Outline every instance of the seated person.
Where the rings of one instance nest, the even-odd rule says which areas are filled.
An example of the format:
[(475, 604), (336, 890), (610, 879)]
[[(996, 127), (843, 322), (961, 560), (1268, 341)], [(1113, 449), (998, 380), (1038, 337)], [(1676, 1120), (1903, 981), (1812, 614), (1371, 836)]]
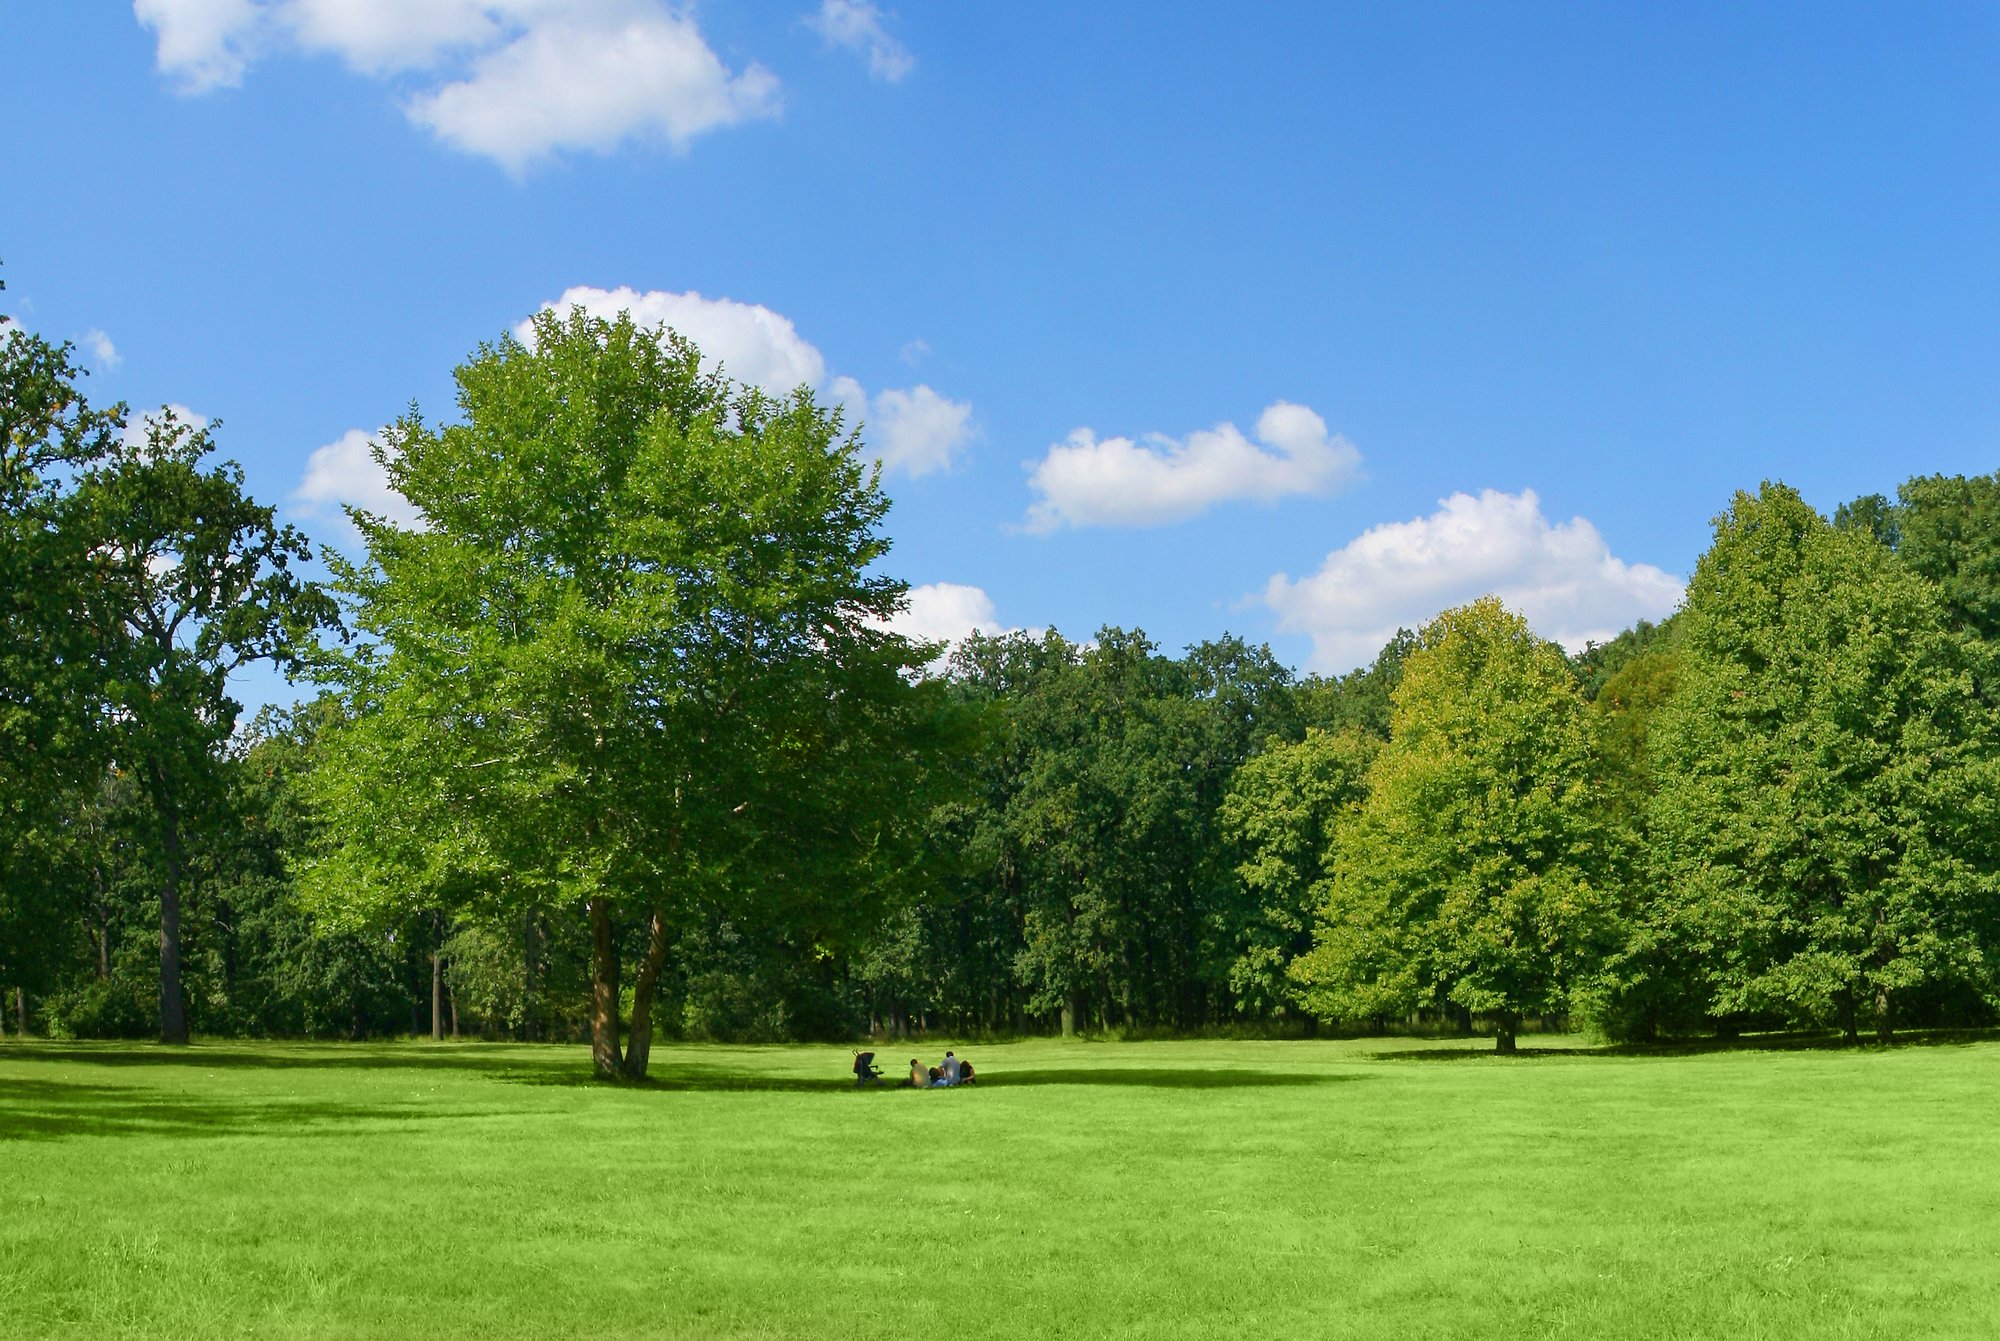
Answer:
[(965, 1084), (975, 1083), (975, 1073), (973, 1065), (968, 1061), (960, 1061), (960, 1083)]
[(952, 1051), (948, 1050), (941, 1065), (941, 1070), (947, 1085), (956, 1085), (960, 1082), (961, 1074), (961, 1063)]
[(919, 1059), (913, 1058), (910, 1063), (910, 1073), (906, 1082), (907, 1086), (920, 1088), (928, 1086), (929, 1081), (929, 1074), (923, 1063)]
[(946, 1084), (942, 1070), (936, 1066), (927, 1070), (927, 1086), (938, 1087)]

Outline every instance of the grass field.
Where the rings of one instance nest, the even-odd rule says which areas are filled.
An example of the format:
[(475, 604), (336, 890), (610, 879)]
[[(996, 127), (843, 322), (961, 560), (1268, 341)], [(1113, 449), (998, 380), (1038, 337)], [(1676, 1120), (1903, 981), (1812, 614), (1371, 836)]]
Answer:
[(0, 1334), (9, 1337), (674, 1337), (1301, 1336), (1990, 1337), (2000, 1330), (2000, 1042), (1960, 1042), (1865, 1053), (1807, 1049), (1632, 1057), (1555, 1047), (1501, 1060), (1473, 1042), (1031, 1043), (971, 1049), (982, 1083), (961, 1091), (852, 1091), (840, 1047), (674, 1048), (655, 1053), (656, 1086), (594, 1087), (583, 1048), (464, 1045), (0, 1045)]

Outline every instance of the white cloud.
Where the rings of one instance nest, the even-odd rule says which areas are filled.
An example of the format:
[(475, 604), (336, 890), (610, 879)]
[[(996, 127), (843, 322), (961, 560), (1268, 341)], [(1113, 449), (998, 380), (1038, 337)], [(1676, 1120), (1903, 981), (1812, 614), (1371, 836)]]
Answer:
[[(865, 422), (864, 441), (887, 470), (917, 477), (948, 467), (976, 434), (970, 403), (952, 400), (925, 385), (870, 394), (850, 376), (829, 377), (823, 353), (800, 335), (791, 320), (766, 307), (701, 294), (574, 286), (544, 308), (564, 313), (577, 306), (606, 319), (628, 311), (640, 325), (670, 328), (696, 343), (708, 368), (720, 367), (734, 380), (782, 397), (803, 385), (843, 408), (849, 428)], [(514, 328), (523, 341), (532, 337), (532, 325), (525, 320)]]
[(1345, 437), (1329, 434), (1323, 418), (1304, 406), (1278, 400), (1263, 411), (1256, 425), (1257, 446), (1228, 421), (1178, 440), (1151, 433), (1138, 442), (1124, 436), (1099, 440), (1090, 428), (1076, 428), (1064, 442), (1052, 445), (1031, 473), (1030, 488), (1040, 496), (1029, 508), (1024, 529), (1044, 534), (1063, 526), (1146, 526), (1189, 518), (1220, 502), (1242, 500), (1271, 503), (1290, 495), (1322, 495), (1337, 491), (1357, 474), (1361, 454)]
[(134, 0), (136, 19), (156, 32), (156, 64), (161, 72), (174, 78), (182, 92), (197, 93), (238, 84), (254, 54), (254, 45), (265, 13), (253, 0)]
[(360, 429), (350, 429), (337, 439), (314, 450), (308, 460), (305, 476), (291, 498), (306, 514), (330, 519), (340, 515), (342, 506), (352, 506), (387, 519), (407, 529), (421, 524), (420, 512), (393, 488), (382, 465), (374, 457), (371, 445), (381, 437), (381, 431), (372, 434)]
[(93, 328), (82, 337), (82, 345), (100, 370), (114, 370), (124, 362), (122, 356), (106, 333), (99, 329)]
[(875, 396), (866, 436), (887, 470), (900, 470), (914, 478), (948, 467), (974, 434), (969, 402), (950, 400), (923, 384), (909, 390), (887, 389)]
[(703, 132), (777, 114), (780, 106), (776, 76), (755, 63), (733, 76), (706, 44), (692, 18), (648, 9), (615, 24), (553, 20), (478, 58), (469, 76), (409, 102), (406, 113), (453, 147), (492, 158), (514, 174), (561, 149), (608, 151), (633, 138), (660, 138), (678, 151)]
[(899, 351), (899, 356), (903, 362), (913, 367), (921, 363), (931, 352), (931, 348), (925, 340), (918, 338), (905, 343)]
[(658, 139), (679, 150), (704, 132), (779, 113), (777, 79), (754, 62), (735, 74), (710, 50), (689, 10), (657, 0), (135, 0), (135, 14), (157, 34), (157, 67), (187, 93), (238, 84), (251, 64), (274, 52), (326, 54), (365, 76), (416, 75), (422, 86), (403, 104), (407, 116), (453, 147), (491, 158), (513, 173), (564, 150), (608, 151), (632, 139)]
[(1454, 492), (1429, 516), (1375, 526), (1329, 555), (1318, 572), (1295, 581), (1281, 573), (1271, 578), (1262, 595), (1285, 629), (1312, 637), (1314, 669), (1340, 673), (1371, 660), (1399, 627), (1419, 628), (1441, 610), (1490, 594), (1522, 613), (1539, 633), (1576, 650), (1589, 640), (1605, 641), (1639, 618), (1659, 619), (1679, 605), (1684, 582), (1652, 565), (1627, 563), (1612, 555), (1599, 531), (1584, 517), (1551, 526), (1532, 490), (1511, 494), (1488, 489), (1477, 496)]
[(846, 48), (866, 55), (871, 76), (888, 82), (898, 82), (914, 68), (914, 58), (905, 47), (887, 32), (882, 11), (869, 0), (823, 0), (819, 11), (806, 20), (829, 45)]
[(917, 641), (955, 643), (976, 631), (995, 636), (1013, 631), (999, 620), (995, 605), (988, 593), (976, 586), (942, 582), (914, 586), (909, 590), (907, 606), (887, 623), (889, 629)]

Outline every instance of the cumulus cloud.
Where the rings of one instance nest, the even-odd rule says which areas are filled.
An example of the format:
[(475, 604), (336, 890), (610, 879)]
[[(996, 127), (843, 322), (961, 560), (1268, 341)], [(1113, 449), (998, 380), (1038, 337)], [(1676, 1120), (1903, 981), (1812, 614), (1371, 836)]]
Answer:
[(81, 344), (96, 366), (102, 370), (114, 370), (122, 364), (123, 357), (107, 334), (100, 329), (92, 328), (83, 335)]
[(1323, 418), (1305, 406), (1279, 400), (1265, 409), (1255, 424), (1256, 444), (1230, 422), (1178, 439), (1152, 433), (1137, 441), (1123, 437), (1100, 439), (1089, 428), (1077, 428), (1034, 466), (1028, 483), (1038, 497), (1028, 511), (1024, 529), (1044, 534), (1065, 526), (1148, 526), (1192, 517), (1221, 502), (1245, 500), (1270, 504), (1286, 496), (1331, 494), (1350, 482), (1358, 471), (1360, 452), (1344, 437), (1329, 434)]
[(330, 519), (341, 515), (342, 506), (352, 506), (387, 519), (405, 528), (420, 525), (421, 517), (417, 509), (392, 486), (384, 468), (375, 458), (371, 446), (380, 439), (381, 431), (373, 433), (352, 428), (333, 441), (315, 449), (309, 458), (304, 478), (291, 499), (304, 514)]
[[(791, 320), (766, 307), (697, 293), (574, 286), (544, 308), (564, 313), (577, 306), (606, 319), (628, 311), (639, 324), (673, 329), (696, 344), (708, 368), (720, 367), (734, 380), (782, 397), (803, 385), (843, 408), (847, 425), (866, 424), (864, 440), (887, 470), (917, 477), (948, 467), (977, 434), (969, 402), (951, 400), (926, 385), (869, 394), (852, 376), (829, 377), (823, 353), (800, 335)], [(532, 325), (525, 320), (515, 328), (522, 340), (532, 337)]]
[(1513, 494), (1488, 489), (1476, 496), (1455, 492), (1428, 516), (1375, 526), (1328, 555), (1318, 572), (1294, 581), (1282, 573), (1272, 577), (1261, 595), (1286, 630), (1311, 636), (1315, 670), (1340, 673), (1370, 661), (1399, 627), (1420, 627), (1440, 611), (1491, 593), (1523, 614), (1539, 633), (1577, 651), (1586, 641), (1605, 641), (1639, 618), (1659, 619), (1678, 606), (1684, 587), (1682, 580), (1652, 565), (1628, 563), (1613, 556), (1597, 528), (1580, 516), (1552, 526), (1532, 489)]
[(915, 61), (909, 51), (886, 30), (884, 13), (869, 0), (823, 0), (820, 9), (806, 20), (830, 46), (848, 49), (865, 55), (871, 76), (891, 83), (898, 82), (914, 68)]
[(183, 92), (198, 93), (238, 84), (254, 54), (267, 14), (254, 0), (134, 0), (135, 17), (156, 33), (156, 64)]
[(955, 643), (975, 632), (996, 636), (1012, 631), (999, 620), (995, 604), (987, 592), (978, 586), (942, 582), (914, 586), (909, 590), (907, 606), (887, 623), (891, 630), (917, 641)]
[(700, 133), (780, 113), (778, 81), (755, 62), (733, 73), (708, 46), (690, 12), (657, 0), (215, 0), (135, 0), (135, 14), (157, 34), (156, 64), (183, 92), (198, 93), (238, 83), (251, 64), (271, 53), (329, 54), (360, 74), (414, 76), (422, 86), (403, 103), (408, 117), (454, 148), (493, 159), (516, 175), (543, 158), (568, 150), (606, 152), (632, 139), (654, 139), (681, 150)]

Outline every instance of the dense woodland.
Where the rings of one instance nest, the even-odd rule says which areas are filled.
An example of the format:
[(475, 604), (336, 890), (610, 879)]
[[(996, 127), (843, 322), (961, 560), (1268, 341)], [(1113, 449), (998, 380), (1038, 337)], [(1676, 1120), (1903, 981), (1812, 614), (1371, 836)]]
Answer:
[[(753, 1040), (1055, 1031), (1485, 1029), (1508, 1051), (1523, 1024), (1592, 1028), (1621, 1041), (1804, 1026), (1862, 1033), (1992, 1023), (2000, 983), (2000, 477), (1923, 477), (1824, 517), (1779, 483), (1724, 502), (1679, 613), (1571, 657), (1490, 598), (1444, 613), (1345, 677), (1297, 677), (1262, 647), (1227, 637), (1169, 655), (1136, 629), (915, 644), (887, 630), (907, 588), (887, 575), (886, 504), (862, 442), (804, 392), (776, 401), (707, 372), (685, 341), (573, 312), (479, 349), (458, 372), (458, 418), (440, 427), (411, 412), (380, 444), (391, 480), (425, 518), (417, 529), (358, 513), (359, 552), (324, 556), (250, 497), (206, 429), (89, 406), (68, 350), (9, 325), (0, 342), (0, 965), (10, 1030), (82, 1037), (462, 1035), (592, 1041), (599, 1074), (644, 1076), (653, 1037)], [(253, 660), (292, 671), (312, 697), (243, 721), (227, 677)]]

